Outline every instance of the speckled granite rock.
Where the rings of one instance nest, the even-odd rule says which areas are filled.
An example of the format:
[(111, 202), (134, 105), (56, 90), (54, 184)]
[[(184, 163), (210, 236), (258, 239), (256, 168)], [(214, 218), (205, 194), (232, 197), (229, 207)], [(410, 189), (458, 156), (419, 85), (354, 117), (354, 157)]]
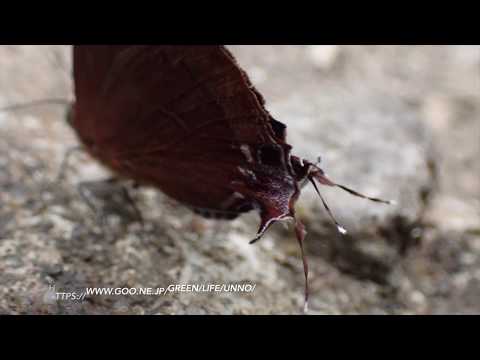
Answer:
[[(312, 159), (322, 155), (324, 169), (336, 180), (366, 193), (398, 200), (397, 207), (369, 203), (336, 190), (322, 189), (334, 213), (350, 232), (345, 238), (338, 235), (311, 189), (306, 189), (297, 207), (309, 230), (307, 244), (311, 269), (311, 314), (369, 313), (479, 313), (480, 211), (478, 177), (480, 94), (479, 76), (480, 52), (479, 47), (369, 47), (231, 46), (234, 52), (268, 102), (268, 107), (276, 118), (289, 126), (289, 140), (297, 154)], [(89, 187), (94, 204), (108, 215), (103, 226), (77, 192), (77, 183), (109, 177), (90, 159), (81, 153), (73, 155), (64, 182), (54, 182), (64, 154), (77, 140), (63, 120), (63, 108), (43, 107), (0, 116), (0, 313), (101, 314), (299, 314), (302, 305), (303, 285), (301, 262), (292, 230), (278, 225), (256, 246), (248, 245), (259, 221), (254, 213), (230, 223), (203, 220), (151, 188), (130, 191), (146, 220), (142, 229), (118, 186)], [(0, 105), (42, 98), (71, 97), (69, 48), (62, 46), (0, 46)], [(95, 296), (83, 301), (57, 301), (48, 286), (55, 285), (57, 291), (82, 291), (86, 287), (164, 287), (174, 284), (256, 284), (254, 293), (177, 293), (164, 296)]]

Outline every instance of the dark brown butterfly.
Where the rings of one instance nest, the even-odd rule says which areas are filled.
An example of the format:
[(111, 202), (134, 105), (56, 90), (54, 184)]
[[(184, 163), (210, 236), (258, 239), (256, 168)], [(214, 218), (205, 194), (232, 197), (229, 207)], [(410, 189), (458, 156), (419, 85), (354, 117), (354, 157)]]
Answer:
[(70, 121), (80, 140), (91, 155), (119, 175), (143, 183), (153, 185), (169, 196), (188, 206), (198, 213), (207, 217), (231, 219), (255, 209), (259, 211), (261, 218), (259, 231), (252, 243), (260, 239), (274, 222), (290, 219), (295, 223), (296, 235), (301, 248), (306, 280), (305, 305), (308, 299), (308, 268), (304, 252), (303, 242), (306, 233), (302, 224), (295, 216), (295, 205), (303, 185), (309, 181), (313, 184), (328, 212), (342, 233), (346, 232), (335, 220), (319, 191), (315, 181), (328, 186), (337, 186), (355, 195), (379, 202), (389, 203), (379, 199), (369, 198), (328, 179), (323, 171), (315, 164), (291, 155), (291, 147), (286, 141), (286, 126), (273, 118), (265, 108), (264, 100), (229, 51), (224, 46), (74, 46), (73, 53), (75, 96), (75, 104), (71, 107)]

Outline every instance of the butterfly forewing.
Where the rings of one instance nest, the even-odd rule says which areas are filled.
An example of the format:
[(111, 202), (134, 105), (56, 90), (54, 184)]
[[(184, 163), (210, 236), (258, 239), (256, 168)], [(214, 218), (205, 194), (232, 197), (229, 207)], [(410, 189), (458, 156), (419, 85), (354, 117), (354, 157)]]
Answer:
[(74, 126), (80, 138), (94, 156), (121, 175), (157, 186), (168, 195), (192, 207), (227, 212), (239, 212), (250, 210), (254, 204), (264, 212), (269, 209), (273, 193), (279, 213), (287, 212), (290, 200), (298, 191), (289, 162), (290, 148), (284, 141), (284, 134), (278, 134), (278, 126), (265, 109), (261, 95), (255, 90), (245, 73), (237, 64), (233, 56), (222, 46), (74, 46), (74, 68), (76, 100)]

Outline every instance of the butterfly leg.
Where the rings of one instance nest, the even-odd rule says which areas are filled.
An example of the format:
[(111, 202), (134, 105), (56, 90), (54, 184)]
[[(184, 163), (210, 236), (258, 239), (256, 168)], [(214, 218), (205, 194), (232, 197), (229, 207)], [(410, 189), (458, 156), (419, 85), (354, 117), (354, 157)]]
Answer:
[[(113, 179), (109, 179), (109, 183), (114, 184), (119, 184), (123, 195), (125, 199), (134, 212), (137, 220), (144, 229), (145, 224), (144, 219), (141, 212), (127, 188), (124, 184), (120, 184), (118, 179), (114, 178)], [(141, 186), (137, 183), (133, 184), (134, 189), (137, 189)]]
[[(138, 221), (141, 225), (143, 229), (144, 225), (144, 219), (140, 211), (125, 185), (118, 178), (111, 178), (101, 181), (83, 182), (78, 185), (78, 190), (82, 198), (88, 206), (96, 215), (101, 220), (100, 222), (104, 225), (106, 224), (105, 217), (105, 211), (100, 212), (92, 200), (92, 192), (97, 192), (100, 197), (104, 197), (114, 210), (118, 210), (119, 207), (113, 207), (113, 205), (117, 205), (126, 202), (128, 206), (133, 212), (135, 221)], [(117, 187), (120, 191), (121, 199), (115, 198), (111, 187)]]
[(97, 180), (93, 182), (82, 182), (77, 185), (77, 189), (80, 196), (85, 203), (90, 209), (94, 214), (97, 221), (105, 232), (106, 226), (106, 220), (104, 212), (99, 210), (92, 200), (92, 193), (91, 188), (99, 183)]
[(65, 154), (61, 164), (60, 167), (59, 171), (56, 178), (55, 183), (59, 183), (64, 180), (66, 171), (67, 170), (69, 161), (73, 154), (77, 152), (83, 151), (83, 148), (80, 146), (76, 146), (68, 149)]

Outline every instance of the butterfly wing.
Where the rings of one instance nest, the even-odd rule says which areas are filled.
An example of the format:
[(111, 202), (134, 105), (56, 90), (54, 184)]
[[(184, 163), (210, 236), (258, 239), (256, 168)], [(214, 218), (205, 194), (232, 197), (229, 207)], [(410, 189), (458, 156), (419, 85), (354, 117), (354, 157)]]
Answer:
[(168, 195), (196, 209), (202, 209), (232, 217), (236, 214), (251, 210), (253, 206), (260, 208), (264, 222), (292, 215), (292, 205), (299, 192), (290, 161), (290, 147), (285, 141), (285, 125), (273, 120), (265, 109), (263, 100), (227, 49), (222, 46), (74, 46), (74, 70), (76, 99), (74, 125), (79, 137), (93, 155), (119, 174), (155, 185)]

